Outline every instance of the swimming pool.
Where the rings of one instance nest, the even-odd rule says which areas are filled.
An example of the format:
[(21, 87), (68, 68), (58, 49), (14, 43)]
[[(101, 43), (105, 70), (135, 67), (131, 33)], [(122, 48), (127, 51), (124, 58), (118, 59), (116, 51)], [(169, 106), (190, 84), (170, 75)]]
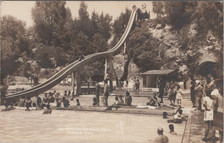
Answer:
[(179, 135), (173, 135), (169, 133), (169, 130), (167, 120), (162, 118), (161, 116), (124, 114), (114, 113), (87, 112), (79, 111), (69, 111), (53, 110), (52, 114), (46, 115), (42, 115), (42, 111), (26, 111), (17, 109), (7, 112), (0, 112), (0, 138), (1, 142), (14, 143), (21, 142), (26, 143), (30, 142), (35, 143), (78, 143), (82, 142), (95, 143), (129, 143), (127, 142), (136, 143), (145, 143), (149, 142), (154, 139), (157, 135), (157, 127), (163, 127), (165, 136), (166, 135), (169, 137), (170, 143), (180, 143), (184, 132), (185, 122), (181, 124), (175, 124), (175, 130)]

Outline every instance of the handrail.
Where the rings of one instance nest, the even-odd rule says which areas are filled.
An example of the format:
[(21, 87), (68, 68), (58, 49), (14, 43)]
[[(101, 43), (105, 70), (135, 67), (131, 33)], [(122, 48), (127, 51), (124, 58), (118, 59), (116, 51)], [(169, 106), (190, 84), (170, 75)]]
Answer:
[(128, 24), (122, 36), (115, 46), (111, 49), (107, 51), (91, 54), (85, 57), (83, 60), (79, 61), (77, 60), (67, 66), (58, 72), (46, 81), (45, 82), (34, 87), (30, 89), (10, 95), (6, 96), (6, 99), (9, 99), (21, 96), (32, 96), (37, 95), (51, 88), (57, 84), (67, 76), (67, 75), (76, 70), (81, 66), (86, 63), (90, 61), (103, 56), (104, 57), (114, 53), (119, 49), (126, 39), (132, 27), (133, 23), (134, 22), (137, 9), (136, 9), (132, 11)]

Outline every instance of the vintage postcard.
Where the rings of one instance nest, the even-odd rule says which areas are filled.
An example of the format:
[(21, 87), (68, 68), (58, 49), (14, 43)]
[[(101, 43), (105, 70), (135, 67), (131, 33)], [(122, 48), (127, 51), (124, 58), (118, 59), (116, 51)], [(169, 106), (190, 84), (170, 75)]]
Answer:
[(0, 143), (205, 143), (223, 143), (223, 1), (217, 1), (0, 1), (0, 8), (1, 71), (0, 100)]

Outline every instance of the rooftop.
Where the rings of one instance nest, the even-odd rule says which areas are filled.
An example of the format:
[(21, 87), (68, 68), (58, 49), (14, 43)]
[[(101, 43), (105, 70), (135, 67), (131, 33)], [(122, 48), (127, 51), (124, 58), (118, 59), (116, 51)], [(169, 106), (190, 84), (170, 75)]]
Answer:
[(169, 75), (175, 72), (175, 70), (151, 70), (147, 71), (141, 74), (144, 75)]

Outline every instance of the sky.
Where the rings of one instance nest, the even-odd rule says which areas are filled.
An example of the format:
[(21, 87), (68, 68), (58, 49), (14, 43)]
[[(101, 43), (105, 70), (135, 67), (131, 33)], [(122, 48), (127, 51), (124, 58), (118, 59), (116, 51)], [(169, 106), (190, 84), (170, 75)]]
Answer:
[[(88, 7), (88, 11), (90, 15), (94, 11), (100, 14), (102, 12), (106, 14), (107, 13), (112, 16), (114, 21), (121, 13), (122, 12), (124, 12), (126, 8), (127, 8), (131, 9), (134, 4), (140, 9), (142, 4), (146, 4), (146, 7), (147, 11), (150, 11), (150, 15), (151, 19), (155, 18), (155, 14), (152, 11), (152, 2), (148, 1), (88, 1), (84, 2), (86, 3)], [(32, 14), (31, 16), (31, 11), (35, 4), (35, 1), (1, 1), (0, 14), (1, 17), (5, 15), (10, 15), (15, 17), (18, 19), (26, 22), (26, 26), (28, 27), (33, 25)], [(78, 12), (80, 5), (80, 1), (67, 1), (66, 3), (66, 7), (69, 7), (71, 11), (73, 19), (74, 18), (78, 18)]]

